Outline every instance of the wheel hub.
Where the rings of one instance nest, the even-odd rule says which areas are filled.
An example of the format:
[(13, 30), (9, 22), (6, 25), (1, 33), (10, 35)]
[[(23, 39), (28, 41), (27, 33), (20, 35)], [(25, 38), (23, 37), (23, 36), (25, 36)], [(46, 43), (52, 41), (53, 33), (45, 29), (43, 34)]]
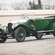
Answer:
[(33, 21), (29, 21), (28, 25), (31, 29), (35, 30), (35, 23)]
[(23, 36), (23, 33), (20, 35)]
[(32, 26), (33, 28), (33, 25)]

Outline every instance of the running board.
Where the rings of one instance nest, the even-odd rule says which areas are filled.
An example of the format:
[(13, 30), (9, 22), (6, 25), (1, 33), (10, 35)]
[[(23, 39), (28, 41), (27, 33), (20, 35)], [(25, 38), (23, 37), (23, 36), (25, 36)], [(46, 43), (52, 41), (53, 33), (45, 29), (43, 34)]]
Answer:
[(52, 33), (54, 31), (52, 30), (44, 30), (40, 31), (36, 31), (38, 32), (47, 33), (47, 32)]

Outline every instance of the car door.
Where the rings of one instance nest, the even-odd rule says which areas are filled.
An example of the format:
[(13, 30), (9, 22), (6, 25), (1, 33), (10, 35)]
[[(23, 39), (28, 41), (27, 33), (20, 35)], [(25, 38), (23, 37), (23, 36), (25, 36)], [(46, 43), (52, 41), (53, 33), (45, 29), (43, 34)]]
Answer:
[(37, 19), (35, 20), (36, 24), (36, 30), (43, 30), (44, 28), (44, 19)]
[(50, 28), (52, 19), (44, 19), (45, 24), (44, 22), (44, 24), (45, 30), (49, 30)]

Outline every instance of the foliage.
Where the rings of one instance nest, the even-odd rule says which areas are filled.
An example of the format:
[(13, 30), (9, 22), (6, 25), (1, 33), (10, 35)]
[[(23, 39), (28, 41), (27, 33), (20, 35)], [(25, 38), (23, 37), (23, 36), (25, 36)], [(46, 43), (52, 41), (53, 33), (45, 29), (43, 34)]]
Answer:
[(32, 2), (29, 2), (29, 4), (31, 10), (36, 9), (42, 9), (41, 0), (38, 0), (38, 4), (35, 4), (35, 2), (30, 3)]

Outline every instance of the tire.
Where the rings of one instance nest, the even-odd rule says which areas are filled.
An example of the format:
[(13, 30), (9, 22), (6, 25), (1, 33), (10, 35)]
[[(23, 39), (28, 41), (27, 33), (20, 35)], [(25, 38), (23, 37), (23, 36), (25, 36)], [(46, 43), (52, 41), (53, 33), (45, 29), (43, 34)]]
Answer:
[(7, 38), (0, 38), (0, 43), (4, 43), (5, 42)]
[(43, 34), (44, 33), (37, 33), (35, 36), (35, 38), (40, 39), (42, 38)]
[(55, 38), (55, 27), (54, 25), (54, 30), (53, 35)]
[(36, 30), (36, 24), (34, 20), (30, 19), (31, 20), (27, 20), (26, 25), (31, 28), (31, 29)]
[(18, 27), (20, 28), (16, 29), (15, 33), (15, 37), (18, 43), (19, 42), (23, 42), (24, 41), (26, 36), (26, 32), (24, 28), (22, 27)]

